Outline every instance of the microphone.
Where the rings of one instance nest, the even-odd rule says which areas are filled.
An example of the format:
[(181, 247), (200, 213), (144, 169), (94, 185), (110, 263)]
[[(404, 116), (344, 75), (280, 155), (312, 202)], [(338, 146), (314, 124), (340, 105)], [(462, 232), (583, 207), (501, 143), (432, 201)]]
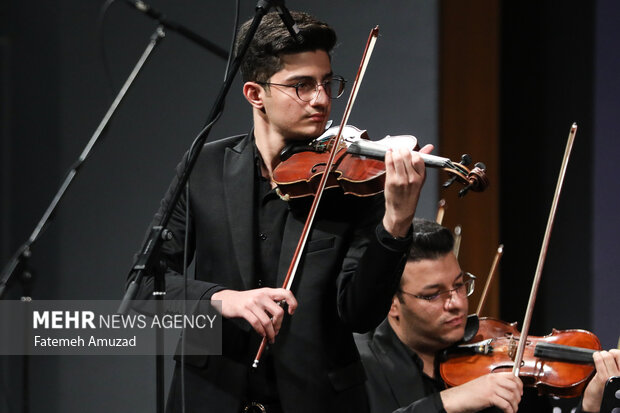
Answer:
[(182, 25), (174, 22), (167, 19), (165, 15), (150, 6), (141, 0), (124, 0), (125, 3), (144, 14), (157, 21), (166, 28), (173, 30), (197, 44), (205, 48), (217, 56), (225, 60), (228, 59), (228, 51), (220, 47), (216, 44), (202, 37), (188, 29)]
[(300, 30), (292, 17), (289, 11), (284, 5), (282, 0), (281, 5), (275, 5), (276, 10), (280, 16), (281, 19), (291, 35), (295, 40), (296, 42), (300, 44), (304, 43), (304, 37), (300, 34)]
[(164, 16), (159, 12), (153, 9), (147, 4), (140, 0), (124, 0), (128, 5), (145, 14), (157, 20), (159, 20)]

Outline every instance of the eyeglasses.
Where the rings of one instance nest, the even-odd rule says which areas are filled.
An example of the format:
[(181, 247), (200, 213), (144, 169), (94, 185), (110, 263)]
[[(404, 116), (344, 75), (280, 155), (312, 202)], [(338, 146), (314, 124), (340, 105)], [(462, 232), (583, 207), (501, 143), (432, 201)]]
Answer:
[[(427, 295), (418, 295), (399, 290), (400, 292), (410, 296), (430, 302), (445, 302), (445, 300), (452, 297), (452, 292), (456, 293), (459, 297), (468, 297), (474, 292), (475, 282), (476, 277), (472, 274), (468, 272), (464, 273), (468, 278), (467, 280), (459, 284), (455, 288), (448, 290), (442, 291), (435, 294)], [(440, 297), (443, 300), (439, 300)]]
[(340, 76), (335, 76), (330, 79), (320, 83), (317, 83), (312, 80), (304, 80), (292, 85), (267, 82), (255, 82), (262, 85), (278, 86), (294, 88), (299, 99), (305, 102), (309, 102), (315, 99), (319, 93), (319, 86), (322, 86), (327, 96), (332, 99), (337, 99), (343, 94), (347, 80)]

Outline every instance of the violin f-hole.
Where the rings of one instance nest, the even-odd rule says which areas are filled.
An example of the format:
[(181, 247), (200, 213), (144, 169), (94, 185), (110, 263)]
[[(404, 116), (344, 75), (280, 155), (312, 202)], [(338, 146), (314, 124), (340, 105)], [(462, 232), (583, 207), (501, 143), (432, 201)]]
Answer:
[(328, 164), (324, 162), (323, 162), (315, 164), (311, 169), (312, 174), (313, 173), (318, 172), (318, 170), (317, 168), (321, 166), (325, 166)]

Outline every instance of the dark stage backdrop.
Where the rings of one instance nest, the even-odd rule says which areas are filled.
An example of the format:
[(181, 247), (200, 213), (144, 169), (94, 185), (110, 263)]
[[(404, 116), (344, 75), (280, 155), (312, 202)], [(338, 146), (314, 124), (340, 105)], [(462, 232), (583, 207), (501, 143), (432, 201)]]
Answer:
[(596, 42), (595, 46), (594, 99), (593, 134), (594, 138), (592, 186), (593, 200), (592, 213), (593, 229), (592, 245), (592, 267), (593, 271), (591, 327), (601, 338), (605, 347), (620, 347), (620, 277), (617, 262), (620, 228), (620, 219), (617, 206), (620, 200), (620, 186), (614, 176), (614, 172), (620, 151), (620, 134), (618, 130), (618, 115), (620, 108), (620, 54), (618, 46), (620, 39), (620, 28), (617, 24), (620, 13), (620, 3), (610, 0), (599, 0), (596, 10), (596, 24), (594, 30)]
[[(570, 123), (579, 122), (579, 131), (562, 198), (535, 313), (534, 334), (546, 334), (552, 328), (585, 328), (597, 333), (606, 348), (617, 346), (620, 285), (615, 266), (620, 219), (615, 215), (618, 198), (614, 164), (620, 157), (615, 122), (620, 111), (620, 60), (618, 54), (620, 7), (614, 0), (572, 1), (561, 2), (501, 2), (499, 113), (500, 178), (500, 241), (506, 245), (500, 279), (501, 317), (507, 321), (521, 321)], [(112, 4), (103, 25), (103, 43), (97, 24), (102, 1), (62, 0), (57, 2), (0, 0), (0, 266), (27, 239), (71, 164), (75, 161), (106, 111), (111, 100), (144, 49), (157, 24), (118, 1)], [(32, 265), (36, 272), (33, 294), (36, 299), (120, 299), (133, 255), (181, 157), (205, 121), (223, 78), (225, 62), (171, 31), (152, 56), (63, 203), (59, 214), (35, 247)], [(340, 38), (333, 60), (335, 72), (353, 79), (369, 30), (379, 24), (381, 33), (350, 122), (368, 130), (372, 137), (414, 133), (422, 143), (436, 143), (439, 127), (439, 39), (444, 30), (439, 23), (439, 4), (449, 8), (451, 3), (428, 0), (379, 2), (290, 0), (287, 7), (310, 12), (334, 25)], [(154, 361), (147, 357), (37, 357), (30, 360), (31, 411), (64, 412), (154, 411)], [(234, 13), (234, 2), (151, 0), (153, 6), (226, 49), (230, 40)], [(20, 412), (22, 392), (20, 358), (0, 357), (0, 412)], [(222, 118), (211, 134), (212, 138), (247, 132), (250, 126), (250, 112), (240, 93), (241, 82), (235, 81)], [(437, 172), (430, 172), (418, 216), (434, 218), (437, 197)], [(241, 1), (241, 20), (252, 17), (255, 1)], [(101, 55), (103, 46), (111, 69), (112, 91), (104, 74)], [(338, 122), (344, 103), (335, 104), (332, 117)], [(20, 287), (10, 288), (10, 298), (20, 298)]]
[[(31, 266), (37, 271), (33, 294), (36, 299), (120, 299), (133, 254), (141, 244), (144, 232), (172, 177), (174, 168), (204, 123), (224, 77), (225, 61), (170, 31), (145, 66), (98, 147), (93, 152), (61, 206), (60, 211), (35, 248)], [(2, 0), (1, 42), (2, 62), (2, 131), (1, 266), (29, 236), (71, 164), (76, 160), (108, 108), (112, 94), (103, 69), (101, 52), (104, 48), (111, 71), (112, 89), (115, 95), (146, 46), (157, 24), (119, 1), (112, 3), (103, 25), (103, 44), (97, 17), (103, 1), (63, 0), (57, 2)], [(388, 5), (370, 1), (318, 1), (300, 0), (286, 2), (289, 9), (308, 11), (333, 24), (340, 37), (333, 59), (334, 71), (353, 80), (370, 28), (380, 24), (380, 37), (349, 123), (365, 128), (375, 139), (390, 134), (414, 134), (424, 143), (437, 142), (437, 3), (432, 1), (394, 1)], [(31, 360), (31, 412), (108, 412), (155, 411), (154, 359), (145, 357), (38, 357)], [(226, 49), (233, 33), (234, 2), (148, 0), (152, 6)], [(237, 80), (229, 95), (224, 114), (210, 136), (215, 138), (249, 131), (251, 111), (241, 96), (241, 82)], [(20, 359), (3, 357), (0, 361), (0, 413), (21, 411)], [(431, 173), (419, 214), (433, 218), (437, 197), (437, 173)], [(241, 0), (241, 20), (253, 16), (255, 0)], [(344, 107), (345, 99), (334, 105), (333, 117), (337, 123)], [(16, 299), (21, 292), (15, 284), (9, 294)]]
[(570, 126), (575, 121), (579, 126), (560, 201), (535, 308), (531, 333), (537, 335), (549, 334), (551, 329), (586, 328), (598, 335), (604, 348), (617, 348), (620, 334), (618, 311), (620, 284), (615, 263), (618, 249), (617, 235), (620, 228), (620, 221), (615, 213), (618, 202), (618, 185), (613, 179), (614, 160), (620, 154), (615, 127), (620, 106), (618, 74), (620, 67), (620, 54), (617, 47), (620, 31), (615, 23), (620, 16), (620, 5), (616, 2), (603, 0), (596, 2), (567, 1), (560, 7), (554, 2), (502, 2), (501, 159), (501, 239), (506, 245), (502, 266), (501, 308), (503, 317), (510, 321), (522, 321)]

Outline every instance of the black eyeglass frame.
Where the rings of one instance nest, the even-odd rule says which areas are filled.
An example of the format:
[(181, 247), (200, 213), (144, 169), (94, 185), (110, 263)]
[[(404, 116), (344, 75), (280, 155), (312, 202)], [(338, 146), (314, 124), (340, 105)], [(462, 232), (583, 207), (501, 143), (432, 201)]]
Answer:
[[(347, 81), (344, 77), (336, 75), (329, 79), (320, 83), (315, 83), (314, 88), (314, 94), (311, 99), (305, 100), (300, 96), (299, 89), (303, 84), (308, 82), (301, 81), (297, 83), (292, 85), (269, 82), (256, 82), (257, 84), (269, 86), (279, 86), (284, 87), (295, 88), (297, 97), (302, 101), (306, 102), (310, 102), (318, 96), (319, 92), (319, 86), (322, 86), (327, 96), (332, 100), (337, 99), (342, 96), (345, 90)], [(340, 82), (341, 86), (336, 97), (332, 96), (331, 88), (327, 88), (326, 85), (334, 81), (335, 80)]]
[(468, 272), (462, 273), (470, 278), (468, 280), (463, 282), (463, 285), (452, 289), (441, 291), (435, 294), (429, 295), (419, 295), (410, 293), (403, 290), (399, 288), (399, 292), (416, 298), (424, 300), (428, 302), (436, 302), (439, 297), (444, 296), (452, 298), (452, 293), (458, 293), (458, 289), (465, 287), (466, 289), (466, 298), (472, 295), (475, 289), (475, 282), (476, 276)]

